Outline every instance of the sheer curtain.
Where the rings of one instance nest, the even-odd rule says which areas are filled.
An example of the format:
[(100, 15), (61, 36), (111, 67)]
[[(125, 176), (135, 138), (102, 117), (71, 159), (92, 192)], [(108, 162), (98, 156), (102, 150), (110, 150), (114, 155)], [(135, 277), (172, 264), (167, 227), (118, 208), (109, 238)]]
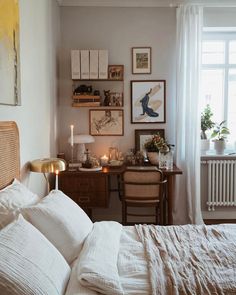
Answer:
[(176, 137), (176, 163), (183, 171), (183, 175), (177, 177), (176, 186), (176, 197), (174, 201), (173, 219), (175, 224), (181, 224), (190, 223), (199, 224), (203, 222), (202, 220), (200, 204), (200, 98), (199, 93), (200, 73), (201, 39), (203, 16), (203, 8), (198, 5), (186, 4), (188, 5), (182, 5), (177, 8), (177, 92)]

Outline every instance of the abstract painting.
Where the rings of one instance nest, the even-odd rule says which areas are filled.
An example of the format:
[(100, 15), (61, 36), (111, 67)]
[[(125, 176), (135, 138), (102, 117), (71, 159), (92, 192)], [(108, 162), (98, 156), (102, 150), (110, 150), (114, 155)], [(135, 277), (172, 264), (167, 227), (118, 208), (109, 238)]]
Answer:
[(20, 70), (19, 47), (19, 0), (0, 0), (0, 90), (0, 104), (13, 105), (20, 105)]
[(165, 107), (166, 93), (165, 80), (144, 80), (140, 81), (136, 80), (131, 82), (131, 123), (165, 123)]

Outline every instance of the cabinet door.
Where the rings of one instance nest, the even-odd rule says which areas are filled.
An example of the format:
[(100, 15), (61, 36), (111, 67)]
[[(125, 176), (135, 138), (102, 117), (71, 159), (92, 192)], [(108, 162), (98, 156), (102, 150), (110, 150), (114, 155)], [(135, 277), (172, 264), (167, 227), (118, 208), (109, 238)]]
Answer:
[(92, 174), (88, 173), (84, 174), (80, 173), (70, 174), (63, 173), (65, 174), (60, 174), (59, 181), (59, 188), (73, 200), (81, 206), (85, 208), (102, 207), (108, 207), (109, 201), (108, 180), (108, 176), (104, 174)]

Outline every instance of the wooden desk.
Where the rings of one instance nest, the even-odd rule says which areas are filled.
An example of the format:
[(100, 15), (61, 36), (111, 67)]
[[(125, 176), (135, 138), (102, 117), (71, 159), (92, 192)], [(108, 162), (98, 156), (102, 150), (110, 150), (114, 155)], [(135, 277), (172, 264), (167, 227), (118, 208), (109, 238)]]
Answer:
[[(109, 206), (110, 192), (117, 191), (120, 198), (122, 189), (121, 186), (121, 181), (122, 175), (126, 169), (125, 165), (117, 167), (111, 167), (105, 166), (102, 170), (97, 172), (91, 171), (87, 172), (77, 171), (64, 171), (59, 174), (59, 189), (63, 191), (66, 194), (84, 209), (91, 217), (92, 213), (92, 209), (101, 207), (106, 208)], [(167, 224), (173, 224), (173, 218), (172, 214), (173, 206), (174, 192), (175, 176), (183, 173), (179, 168), (174, 165), (173, 170), (162, 170), (164, 175), (167, 180)], [(117, 182), (118, 186), (117, 189), (111, 189), (111, 183), (110, 176), (116, 176), (118, 181)]]

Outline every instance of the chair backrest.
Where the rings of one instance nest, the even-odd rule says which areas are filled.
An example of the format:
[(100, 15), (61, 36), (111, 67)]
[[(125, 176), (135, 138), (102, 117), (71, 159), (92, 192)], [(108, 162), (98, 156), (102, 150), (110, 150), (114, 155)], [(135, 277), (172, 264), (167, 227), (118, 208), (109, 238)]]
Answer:
[(123, 176), (124, 188), (124, 195), (123, 197), (125, 201), (135, 202), (136, 201), (159, 201), (162, 194), (162, 189), (161, 185), (163, 184), (163, 174), (161, 170), (155, 169), (157, 170), (129, 170), (125, 171)]

